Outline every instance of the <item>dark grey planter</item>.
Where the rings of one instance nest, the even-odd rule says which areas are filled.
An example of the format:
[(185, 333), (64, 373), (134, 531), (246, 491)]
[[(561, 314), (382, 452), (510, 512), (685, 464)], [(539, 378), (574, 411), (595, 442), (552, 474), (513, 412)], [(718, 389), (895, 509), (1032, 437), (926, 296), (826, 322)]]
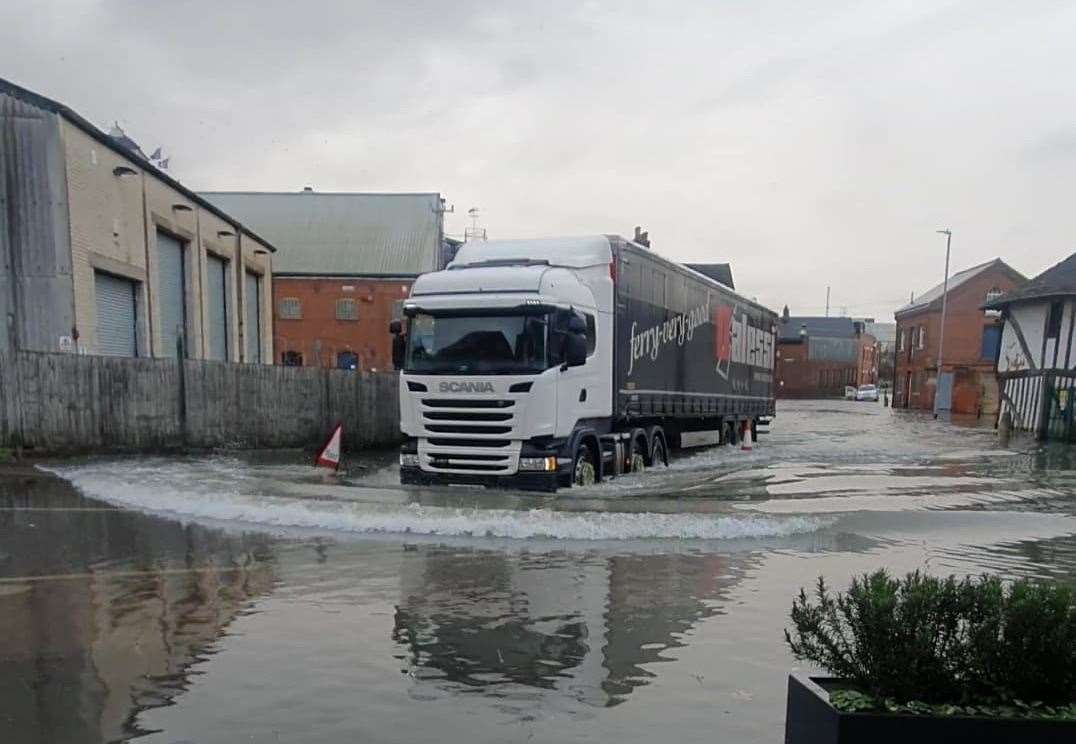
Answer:
[(998, 744), (1016, 742), (1023, 744), (1053, 744), (1059, 742), (1076, 742), (1076, 722), (1051, 720), (1016, 719), (964, 716), (940, 717), (879, 713), (841, 713), (830, 705), (824, 685), (840, 682), (836, 679), (794, 674), (789, 676), (785, 740), (786, 744), (935, 744), (951, 744), (955, 742), (973, 742), (977, 744)]

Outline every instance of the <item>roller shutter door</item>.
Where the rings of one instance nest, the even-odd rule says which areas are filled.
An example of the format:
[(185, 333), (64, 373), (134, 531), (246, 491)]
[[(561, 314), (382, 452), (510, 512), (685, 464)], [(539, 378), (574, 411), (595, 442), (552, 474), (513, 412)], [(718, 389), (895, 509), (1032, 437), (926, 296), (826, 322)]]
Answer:
[(210, 347), (209, 359), (224, 361), (228, 359), (227, 301), (226, 287), (227, 262), (215, 256), (207, 255), (207, 276), (208, 328)]
[(133, 357), (137, 356), (137, 283), (132, 281), (101, 272), (95, 272), (94, 278), (96, 310), (96, 352), (103, 355)]
[(186, 343), (186, 302), (185, 247), (183, 242), (163, 232), (157, 232), (158, 258), (158, 303), (160, 321), (161, 355), (165, 357), (177, 357), (177, 342), (181, 337)]
[(255, 363), (261, 363), (261, 339), (260, 316), (260, 276), (251, 272), (246, 272), (244, 289), (245, 319), (245, 345), (246, 349), (245, 361)]

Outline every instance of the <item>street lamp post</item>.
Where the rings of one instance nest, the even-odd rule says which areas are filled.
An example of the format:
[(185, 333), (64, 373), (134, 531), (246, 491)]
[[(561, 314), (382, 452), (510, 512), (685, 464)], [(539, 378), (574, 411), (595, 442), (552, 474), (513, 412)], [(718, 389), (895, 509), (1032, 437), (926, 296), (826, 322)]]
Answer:
[(936, 361), (937, 369), (937, 383), (935, 387), (933, 410), (933, 418), (938, 418), (938, 389), (942, 376), (942, 367), (947, 307), (947, 290), (950, 256), (951, 239), (952, 233), (950, 229), (942, 229), (935, 232), (947, 235), (945, 267), (943, 283), (943, 296), (938, 356)]

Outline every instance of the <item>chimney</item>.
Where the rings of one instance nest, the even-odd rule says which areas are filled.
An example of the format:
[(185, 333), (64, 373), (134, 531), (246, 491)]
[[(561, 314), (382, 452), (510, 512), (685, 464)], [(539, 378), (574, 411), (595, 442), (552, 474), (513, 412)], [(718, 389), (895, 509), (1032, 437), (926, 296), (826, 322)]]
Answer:
[(648, 232), (644, 232), (640, 226), (635, 226), (634, 231), (634, 236), (633, 241), (638, 244), (650, 248), (650, 242), (648, 236)]
[(782, 318), (783, 322), (788, 323), (790, 319), (790, 312), (787, 304), (783, 307)]

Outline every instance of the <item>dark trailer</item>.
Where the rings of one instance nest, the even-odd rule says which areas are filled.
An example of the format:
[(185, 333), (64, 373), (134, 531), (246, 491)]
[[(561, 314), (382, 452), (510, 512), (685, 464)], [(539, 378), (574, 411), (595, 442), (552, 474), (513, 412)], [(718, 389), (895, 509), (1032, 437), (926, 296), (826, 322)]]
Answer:
[(615, 265), (615, 326), (614, 375), (615, 416), (623, 421), (662, 420), (674, 440), (681, 433), (715, 430), (721, 433), (721, 441), (735, 440), (738, 427), (775, 414), (775, 386), (776, 314), (707, 276), (665, 259), (642, 246), (611, 235)]

